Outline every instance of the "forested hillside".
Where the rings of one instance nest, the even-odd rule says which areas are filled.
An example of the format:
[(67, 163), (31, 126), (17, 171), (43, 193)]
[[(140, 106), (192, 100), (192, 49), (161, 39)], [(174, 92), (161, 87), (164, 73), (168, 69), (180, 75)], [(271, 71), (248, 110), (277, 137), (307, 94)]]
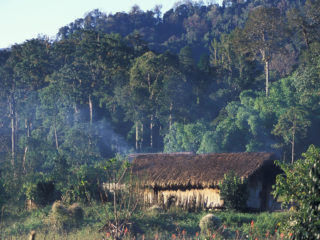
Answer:
[(1, 183), (8, 199), (12, 197), (23, 198), (28, 190), (28, 182), (49, 177), (63, 194), (67, 192), (66, 187), (80, 188), (84, 178), (88, 184), (98, 178), (90, 178), (90, 169), (95, 169), (98, 163), (119, 153), (142, 152), (172, 152), (191, 151), (199, 153), (223, 152), (268, 151), (277, 152), (279, 159), (291, 162), (311, 144), (320, 145), (319, 131), (320, 121), (320, 0), (261, 0), (235, 1), (223, 1), (222, 7), (216, 4), (206, 5), (189, 1), (179, 3), (172, 9), (162, 14), (159, 6), (145, 12), (135, 5), (129, 13), (122, 12), (108, 15), (97, 10), (90, 11), (83, 19), (78, 19), (58, 31), (56, 41), (50, 41), (44, 37), (30, 40), (0, 51), (0, 155)]

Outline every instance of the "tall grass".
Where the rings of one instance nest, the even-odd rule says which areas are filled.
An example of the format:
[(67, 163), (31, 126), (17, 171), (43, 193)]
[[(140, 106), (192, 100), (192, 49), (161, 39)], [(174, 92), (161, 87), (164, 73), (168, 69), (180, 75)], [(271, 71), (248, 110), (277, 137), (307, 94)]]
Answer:
[[(288, 218), (288, 214), (284, 212), (274, 213), (245, 213), (218, 211), (212, 213), (217, 217), (221, 219), (221, 226), (217, 232), (215, 229), (210, 229), (205, 233), (201, 234), (201, 230), (199, 226), (200, 219), (208, 213), (207, 211), (199, 212), (190, 212), (173, 208), (166, 212), (158, 211), (140, 211), (132, 217), (132, 221), (125, 239), (136, 239), (153, 240), (188, 239), (192, 240), (219, 239), (221, 231), (228, 231), (230, 234), (230, 239), (278, 239), (291, 239), (287, 232), (281, 236), (280, 228), (281, 224)], [(84, 210), (83, 221), (78, 225), (66, 230), (60, 232), (53, 229), (48, 218), (50, 216), (51, 206), (32, 211), (20, 210), (14, 207), (6, 208), (2, 221), (2, 228), (0, 232), (0, 239), (28, 239), (28, 234), (34, 229), (37, 233), (37, 239), (69, 239), (73, 240), (78, 239), (82, 239), (98, 240), (107, 239), (108, 233), (100, 231), (105, 223), (107, 213), (112, 213), (112, 206), (108, 204), (98, 204), (94, 203), (89, 206), (81, 206)]]

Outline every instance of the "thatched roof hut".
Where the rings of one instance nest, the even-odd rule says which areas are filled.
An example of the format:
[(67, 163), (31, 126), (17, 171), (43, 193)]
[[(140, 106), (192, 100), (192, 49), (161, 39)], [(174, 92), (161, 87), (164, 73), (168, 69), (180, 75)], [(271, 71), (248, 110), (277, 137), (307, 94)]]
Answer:
[[(275, 168), (274, 164), (275, 156), (271, 153), (260, 152), (256, 153), (227, 153), (205, 154), (181, 153), (171, 153), (137, 154), (133, 156), (133, 172), (138, 178), (144, 188), (153, 189), (156, 195), (163, 191), (183, 191), (216, 189), (213, 197), (216, 201), (220, 202), (216, 195), (220, 193), (218, 189), (218, 185), (223, 179), (225, 174), (232, 171), (240, 177), (252, 179), (251, 184), (253, 187), (252, 194), (257, 198), (261, 196), (260, 191), (267, 187), (268, 194), (270, 195), (271, 185), (274, 182), (275, 174), (270, 174)], [(149, 198), (155, 199), (155, 196), (149, 196)], [(201, 193), (203, 198), (206, 193)], [(195, 193), (188, 193), (189, 195)]]
[(228, 153), (206, 154), (185, 154), (181, 153), (163, 154), (140, 154), (135, 156), (133, 164), (133, 170), (139, 177), (143, 181), (145, 185), (153, 187), (169, 188), (180, 187), (215, 187), (221, 181), (226, 173), (232, 171), (240, 177), (246, 178), (251, 175), (264, 165), (273, 163), (274, 158), (272, 153), (258, 152), (260, 153)]

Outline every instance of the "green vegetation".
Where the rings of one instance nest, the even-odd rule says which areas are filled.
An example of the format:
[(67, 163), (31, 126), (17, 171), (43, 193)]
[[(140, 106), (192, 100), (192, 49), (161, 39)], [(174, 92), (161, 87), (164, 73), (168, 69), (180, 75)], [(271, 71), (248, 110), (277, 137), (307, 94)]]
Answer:
[(224, 202), (224, 205), (227, 209), (232, 210), (241, 210), (245, 205), (246, 207), (246, 202), (248, 198), (248, 191), (246, 181), (237, 176), (236, 176), (234, 172), (229, 172), (231, 173), (225, 174), (223, 181), (219, 184), (220, 194), (221, 197)]
[(320, 237), (320, 189), (319, 185), (320, 175), (320, 149), (312, 145), (311, 145), (306, 153), (302, 154), (303, 158), (296, 161), (294, 164), (290, 165), (284, 163), (279, 164), (284, 172), (284, 174), (277, 177), (274, 194), (283, 198), (283, 204), (287, 206), (292, 204), (295, 208), (295, 210), (291, 212), (290, 220), (284, 228), (292, 232), (299, 239), (316, 239)]
[[(157, 235), (162, 239), (171, 239), (174, 234), (178, 239), (182, 239), (183, 234), (189, 239), (197, 239), (197, 235), (203, 239), (207, 237), (212, 240), (212, 234), (217, 233), (217, 240), (220, 232), (228, 232), (234, 239), (238, 231), (239, 239), (246, 239), (246, 235), (251, 236), (253, 240), (256, 237), (264, 237), (267, 232), (270, 237), (279, 234), (281, 224), (289, 217), (287, 213), (270, 213), (256, 214), (229, 212), (212, 212), (219, 221), (219, 226), (209, 227), (206, 232), (202, 234), (199, 225), (201, 218), (208, 214), (205, 212), (200, 212), (192, 213), (184, 211), (180, 209), (172, 209), (168, 212), (153, 214), (145, 214), (142, 212), (137, 212), (133, 217), (133, 223), (128, 229), (127, 236), (137, 236), (140, 240), (144, 234), (145, 239), (153, 239)], [(33, 212), (23, 211), (11, 218), (10, 221), (3, 222), (1, 230), (1, 235), (5, 240), (9, 236), (15, 237), (15, 239), (24, 239), (34, 229), (41, 240), (45, 235), (47, 239), (63, 239), (67, 236), (70, 239), (100, 239), (108, 234), (98, 231), (103, 227), (101, 223), (109, 210), (110, 214), (113, 210), (111, 206), (100, 204), (92, 204), (84, 208), (83, 219), (78, 225), (73, 225), (58, 231), (52, 223), (52, 212), (49, 206), (43, 209), (35, 210)], [(14, 213), (16, 209), (6, 209), (4, 214), (9, 214), (12, 210)]]
[(216, 231), (217, 230), (221, 227), (222, 224), (220, 219), (212, 214), (207, 214), (209, 215), (205, 215), (202, 219), (201, 217), (199, 225), (202, 234), (207, 234), (208, 229)]
[[(160, 6), (145, 12), (135, 5), (129, 13), (105, 14), (96, 10), (60, 29), (55, 40), (39, 37), (0, 51), (0, 181), (1, 233), (4, 238), (26, 234), (32, 230), (40, 231), (40, 236), (53, 235), (46, 221), (51, 215), (51, 203), (62, 200), (67, 224), (60, 220), (60, 234), (68, 234), (69, 239), (81, 238), (82, 233), (94, 237), (107, 232), (113, 227), (112, 237), (119, 238), (131, 233), (152, 235), (156, 233), (181, 237), (183, 229), (193, 237), (199, 230), (199, 219), (207, 213), (187, 213), (178, 211), (169, 213), (144, 213), (137, 200), (139, 195), (132, 187), (122, 192), (120, 183), (136, 184), (129, 174), (129, 162), (116, 153), (124, 155), (133, 152), (166, 152), (189, 151), (203, 153), (268, 151), (277, 153), (280, 162), (290, 162), (294, 165), (281, 165), (291, 185), (282, 177), (278, 178), (276, 192), (287, 201), (292, 200), (298, 205), (293, 218), (301, 224), (290, 232), (300, 238), (317, 237), (319, 232), (316, 205), (318, 200), (317, 189), (312, 179), (318, 179), (317, 151), (312, 148), (296, 162), (311, 144), (320, 145), (318, 134), (320, 123), (320, 37), (319, 0), (266, 1), (254, 0), (242, 1), (224, 0), (221, 6), (211, 3), (183, 1), (162, 15)], [(285, 222), (285, 214), (271, 214), (251, 215), (219, 212), (215, 213), (233, 235), (238, 227), (239, 233), (262, 238), (267, 230), (274, 236), (276, 222)], [(70, 206), (78, 202), (83, 210), (83, 221), (73, 223)], [(239, 208), (240, 203), (231, 203), (230, 208)], [(306, 186), (295, 186), (297, 179)], [(304, 189), (308, 189), (310, 197), (305, 196)], [(303, 166), (309, 166), (311, 176)], [(228, 187), (228, 193), (234, 191), (234, 187)], [(101, 213), (94, 216), (92, 210)], [(118, 186), (115, 192), (111, 186)]]

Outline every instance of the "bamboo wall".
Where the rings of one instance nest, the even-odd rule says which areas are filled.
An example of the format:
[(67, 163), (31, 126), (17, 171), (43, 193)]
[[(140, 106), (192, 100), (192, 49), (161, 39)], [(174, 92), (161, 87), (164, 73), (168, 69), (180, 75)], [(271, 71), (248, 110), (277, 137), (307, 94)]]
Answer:
[(156, 193), (150, 189), (146, 189), (144, 193), (144, 199), (146, 203), (153, 204), (157, 203), (161, 205), (166, 208), (168, 208), (172, 206), (176, 206), (181, 207), (186, 209), (197, 208), (215, 208), (223, 206), (223, 202), (220, 198), (220, 192), (218, 189), (206, 188), (203, 189), (176, 190), (160, 190)]

